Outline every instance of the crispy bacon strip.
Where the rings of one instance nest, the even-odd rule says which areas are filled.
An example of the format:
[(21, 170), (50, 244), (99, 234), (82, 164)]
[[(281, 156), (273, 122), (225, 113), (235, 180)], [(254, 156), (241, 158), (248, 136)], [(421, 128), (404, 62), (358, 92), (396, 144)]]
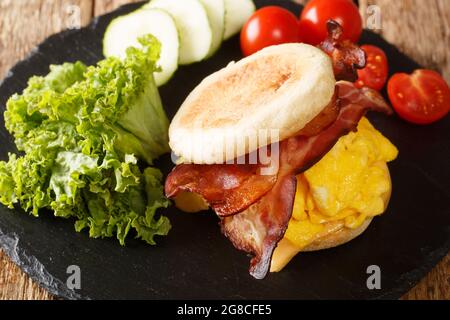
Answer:
[(221, 227), (224, 234), (231, 240), (235, 247), (250, 253), (254, 256), (251, 261), (250, 268), (251, 275), (258, 279), (263, 279), (270, 267), (271, 258), (276, 245), (283, 237), (292, 213), (292, 207), (295, 196), (295, 175), (305, 170), (321, 158), (335, 143), (340, 137), (355, 129), (362, 116), (369, 110), (384, 112), (390, 114), (391, 110), (378, 93), (370, 89), (357, 90), (351, 82), (338, 82), (340, 107), (340, 112), (334, 123), (317, 135), (312, 137), (296, 136), (283, 141), (280, 150), (280, 166), (277, 181), (272, 189), (257, 202), (241, 213), (221, 219)]
[(166, 197), (174, 197), (181, 191), (188, 191), (200, 194), (207, 202), (212, 209), (220, 216), (224, 216), (236, 213), (245, 209), (256, 201), (270, 190), (276, 182), (276, 175), (259, 175), (261, 165), (257, 164), (219, 164), (209, 165), (183, 164), (175, 167), (166, 179), (165, 186)]
[(271, 257), (274, 250), (277, 244), (284, 234), (291, 216), (292, 212), (296, 189), (296, 180), (295, 175), (286, 175), (278, 179), (274, 187), (256, 203), (241, 213), (223, 218), (220, 223), (222, 231), (231, 241), (236, 248), (254, 254), (250, 264), (250, 274), (258, 279), (264, 278), (270, 267)]
[(342, 40), (343, 30), (339, 23), (333, 20), (327, 21), (328, 38), (320, 44), (318, 47), (328, 54), (332, 60), (334, 72), (336, 80), (344, 80), (353, 82), (357, 80), (358, 76), (357, 75), (356, 69), (360, 69), (364, 67), (366, 63), (366, 54), (360, 47), (348, 40)]

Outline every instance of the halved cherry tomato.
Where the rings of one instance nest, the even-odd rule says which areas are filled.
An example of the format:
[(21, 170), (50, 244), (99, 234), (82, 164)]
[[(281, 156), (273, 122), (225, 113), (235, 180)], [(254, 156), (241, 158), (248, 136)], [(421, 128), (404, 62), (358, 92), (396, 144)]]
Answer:
[(364, 86), (377, 90), (381, 90), (386, 82), (388, 75), (388, 65), (387, 58), (383, 50), (375, 46), (371, 45), (364, 45), (360, 47), (366, 52), (367, 58), (367, 62), (365, 68), (357, 70), (358, 75), (358, 79), (355, 83), (356, 87), (360, 88)]
[(326, 39), (327, 35), (326, 22), (330, 19), (337, 21), (343, 28), (343, 38), (356, 43), (359, 39), (362, 32), (362, 20), (357, 7), (351, 0), (310, 0), (301, 13), (299, 25), (301, 41), (314, 45), (316, 45)]
[(241, 48), (244, 55), (247, 56), (256, 52), (267, 46), (293, 42), (298, 42), (298, 21), (295, 15), (283, 8), (276, 6), (268, 6), (257, 10), (249, 19), (244, 26), (240, 34)]
[(401, 118), (416, 124), (428, 124), (436, 121), (446, 116), (450, 109), (450, 91), (449, 87), (443, 78), (436, 72), (429, 70), (420, 69), (415, 71), (410, 75), (403, 73), (399, 73), (395, 74), (389, 79), (387, 87), (389, 98), (394, 108)]

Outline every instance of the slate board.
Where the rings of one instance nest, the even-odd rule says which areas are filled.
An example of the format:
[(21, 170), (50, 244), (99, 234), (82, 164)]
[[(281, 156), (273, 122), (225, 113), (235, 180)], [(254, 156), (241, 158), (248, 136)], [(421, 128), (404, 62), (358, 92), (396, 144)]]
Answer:
[[(270, 274), (263, 280), (255, 280), (247, 272), (249, 260), (245, 253), (235, 250), (230, 243), (220, 232), (217, 219), (213, 213), (193, 214), (182, 213), (172, 206), (164, 212), (171, 220), (173, 227), (169, 237), (160, 238), (155, 248), (130, 238), (126, 247), (121, 247), (115, 239), (90, 239), (86, 233), (75, 233), (72, 221), (53, 217), (51, 212), (42, 212), (40, 218), (36, 219), (18, 210), (10, 210), (0, 205), (0, 244), (19, 266), (43, 287), (59, 297), (74, 299), (158, 298), (185, 299), (199, 298), (258, 299), (327, 299), (398, 298), (413, 286), (450, 250), (450, 117), (433, 125), (421, 127), (408, 124), (397, 118), (372, 114), (368, 116), (373, 124), (399, 148), (400, 155), (390, 166), (393, 184), (393, 192), (388, 211), (381, 217), (376, 219), (362, 236), (345, 245), (334, 249), (298, 255), (281, 273)], [(24, 89), (28, 78), (33, 75), (45, 75), (48, 71), (48, 65), (79, 60), (91, 65), (102, 59), (101, 40), (106, 26), (112, 18), (136, 9), (140, 4), (131, 4), (98, 18), (86, 28), (64, 32), (51, 36), (11, 70), (0, 86), (0, 107), (4, 110), (6, 101), (9, 96)], [(168, 116), (172, 117), (189, 92), (207, 75), (227, 65), (229, 61), (241, 58), (238, 36), (224, 43), (218, 54), (206, 61), (180, 68), (173, 79), (160, 90)], [(374, 44), (384, 49), (389, 59), (391, 73), (402, 71), (409, 73), (420, 66), (372, 32), (364, 31), (361, 42)], [(381, 267), (381, 290), (368, 290), (366, 286), (366, 267), (374, 264)], [(69, 265), (78, 265), (81, 269), (81, 290), (70, 291), (65, 285), (67, 277), (66, 270)], [(0, 159), (6, 159), (8, 151), (16, 151), (13, 142), (0, 118)], [(302, 7), (288, 1), (267, 1), (257, 0), (258, 7), (273, 4), (281, 5), (298, 14)], [(173, 166), (168, 155), (157, 162), (166, 174)]]

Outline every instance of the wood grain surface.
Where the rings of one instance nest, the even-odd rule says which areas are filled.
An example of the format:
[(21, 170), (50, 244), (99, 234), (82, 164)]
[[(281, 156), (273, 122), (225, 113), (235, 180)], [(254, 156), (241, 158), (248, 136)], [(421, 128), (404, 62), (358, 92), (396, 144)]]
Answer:
[[(71, 27), (78, 22), (82, 25), (86, 25), (94, 16), (106, 13), (125, 3), (133, 2), (136, 0), (0, 0), (0, 80), (13, 64), (28, 54), (30, 50), (52, 33)], [(377, 5), (381, 14), (381, 29), (376, 31), (404, 52), (415, 59), (423, 65), (441, 72), (448, 81), (450, 81), (450, 0), (359, 0), (361, 13), (365, 22), (368, 16), (367, 8), (371, 5)], [(54, 299), (51, 295), (36, 284), (0, 250), (0, 299)], [(402, 299), (450, 299), (450, 255), (447, 255), (418, 285), (405, 295)], [(302, 4), (308, 0), (296, 0)]]
[(367, 25), (367, 18), (372, 10), (368, 10), (369, 6), (374, 5), (378, 6), (381, 17), (381, 30), (373, 30), (379, 33), (389, 42), (393, 43), (405, 53), (413, 58), (422, 65), (441, 72), (449, 84), (450, 80), (450, 0), (402, 0), (398, 1), (386, 0), (359, 0), (360, 6), (360, 12), (363, 17), (363, 22)]

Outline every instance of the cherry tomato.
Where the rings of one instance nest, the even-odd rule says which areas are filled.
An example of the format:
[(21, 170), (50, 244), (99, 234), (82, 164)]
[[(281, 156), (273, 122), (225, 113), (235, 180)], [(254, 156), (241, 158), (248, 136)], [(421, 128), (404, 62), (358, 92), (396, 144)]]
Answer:
[(367, 62), (365, 68), (357, 70), (358, 75), (358, 79), (355, 83), (356, 87), (360, 88), (364, 86), (377, 90), (381, 90), (386, 82), (388, 74), (388, 65), (387, 58), (383, 50), (375, 46), (371, 45), (364, 45), (360, 47), (366, 52), (367, 58)]
[(428, 124), (436, 121), (444, 117), (450, 111), (450, 90), (444, 79), (436, 72), (429, 70), (420, 69), (415, 71), (410, 75), (403, 73), (396, 73), (389, 79), (387, 87), (389, 98), (394, 108), (401, 118), (416, 124)]
[(298, 21), (295, 15), (283, 8), (276, 6), (268, 6), (258, 10), (251, 16), (242, 29), (240, 37), (242, 53), (246, 56), (254, 53), (265, 47), (278, 44), (293, 42), (298, 42)]
[(359, 39), (362, 31), (362, 20), (357, 7), (351, 0), (311, 0), (304, 8), (301, 14), (299, 23), (300, 35), (300, 40), (315, 46), (327, 38), (326, 22), (330, 19), (337, 21), (343, 28), (343, 37), (356, 43)]

